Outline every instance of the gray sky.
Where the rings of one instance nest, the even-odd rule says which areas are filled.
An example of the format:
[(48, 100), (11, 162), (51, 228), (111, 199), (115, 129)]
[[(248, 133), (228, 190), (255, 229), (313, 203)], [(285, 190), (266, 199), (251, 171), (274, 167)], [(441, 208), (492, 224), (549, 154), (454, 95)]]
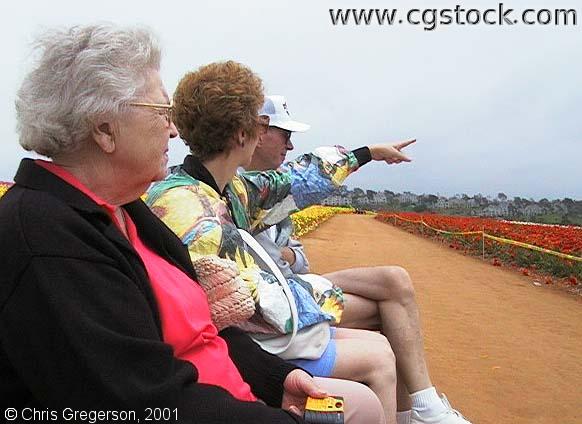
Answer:
[[(185, 71), (213, 61), (231, 59), (246, 63), (264, 79), (268, 94), (284, 94), (293, 117), (313, 125), (311, 131), (293, 136), (298, 154), (320, 145), (339, 144), (354, 148), (365, 144), (416, 137), (419, 141), (407, 151), (414, 162), (396, 166), (368, 165), (347, 181), (350, 187), (451, 195), (458, 193), (494, 195), (501, 191), (510, 196), (582, 199), (582, 5), (580, 1), (506, 1), (506, 8), (576, 8), (578, 26), (441, 26), (431, 32), (412, 26), (332, 26), (329, 15), (329, 8), (399, 8), (454, 7), (458, 2), (464, 7), (497, 7), (498, 1), (311, 1), (216, 1), (205, 3), (189, 1), (100, 1), (91, 3), (68, 0), (53, 0), (49, 2), (2, 2), (2, 78), (0, 82), (0, 180), (11, 180), (21, 158), (30, 155), (19, 146), (15, 129), (14, 97), (27, 68), (30, 41), (44, 28), (103, 21), (151, 26), (160, 37), (164, 50), (162, 76), (170, 94)], [(178, 163), (186, 151), (179, 140), (171, 142), (171, 163)]]

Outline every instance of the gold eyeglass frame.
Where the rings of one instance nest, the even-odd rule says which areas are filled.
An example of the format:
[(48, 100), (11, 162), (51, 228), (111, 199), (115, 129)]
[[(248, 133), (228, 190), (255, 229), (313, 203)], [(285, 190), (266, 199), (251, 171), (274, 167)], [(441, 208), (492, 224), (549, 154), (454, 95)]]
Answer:
[(146, 107), (154, 109), (162, 109), (166, 111), (165, 116), (166, 116), (167, 124), (170, 125), (172, 121), (172, 116), (174, 108), (172, 100), (169, 104), (159, 104), (155, 103), (137, 102), (132, 102), (128, 104), (131, 106), (142, 107)]

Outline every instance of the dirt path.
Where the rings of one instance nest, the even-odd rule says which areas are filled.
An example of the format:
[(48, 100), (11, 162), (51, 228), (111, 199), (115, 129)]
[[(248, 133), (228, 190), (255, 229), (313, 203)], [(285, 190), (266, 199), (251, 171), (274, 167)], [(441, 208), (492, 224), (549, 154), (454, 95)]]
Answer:
[(353, 266), (395, 264), (405, 267), (413, 278), (423, 323), (427, 359), (432, 379), (438, 390), (446, 393), (452, 403), (476, 424), (567, 424), (582, 423), (582, 303), (579, 298), (542, 287), (533, 287), (531, 279), (456, 252), (441, 245), (379, 222), (368, 216), (352, 215), (339, 215), (324, 223), (314, 232), (303, 238), (313, 270), (322, 273)]

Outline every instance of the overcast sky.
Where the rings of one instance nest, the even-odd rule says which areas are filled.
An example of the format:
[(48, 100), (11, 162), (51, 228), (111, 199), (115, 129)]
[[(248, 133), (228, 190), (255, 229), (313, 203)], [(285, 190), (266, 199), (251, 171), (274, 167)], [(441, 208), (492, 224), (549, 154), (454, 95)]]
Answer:
[[(498, 1), (282, 1), (215, 1), (205, 4), (193, 1), (110, 1), (87, 2), (55, 0), (2, 2), (2, 77), (0, 81), (0, 180), (11, 180), (21, 157), (31, 156), (18, 145), (14, 106), (15, 94), (28, 67), (29, 44), (42, 29), (103, 21), (151, 26), (158, 35), (164, 48), (162, 76), (170, 94), (184, 73), (212, 61), (234, 59), (247, 64), (263, 78), (268, 94), (284, 94), (293, 117), (313, 125), (309, 132), (292, 136), (298, 154), (320, 145), (337, 144), (355, 148), (365, 144), (416, 137), (419, 141), (406, 152), (414, 162), (396, 166), (370, 164), (348, 179), (348, 186), (447, 195), (503, 192), (510, 196), (582, 199), (582, 1), (505, 1), (506, 8), (560, 7), (577, 9), (578, 26), (440, 26), (434, 31), (424, 31), (421, 26), (332, 26), (328, 9), (346, 7), (401, 8), (404, 12), (413, 7), (497, 7)], [(179, 140), (171, 141), (171, 163), (178, 163), (186, 151)]]

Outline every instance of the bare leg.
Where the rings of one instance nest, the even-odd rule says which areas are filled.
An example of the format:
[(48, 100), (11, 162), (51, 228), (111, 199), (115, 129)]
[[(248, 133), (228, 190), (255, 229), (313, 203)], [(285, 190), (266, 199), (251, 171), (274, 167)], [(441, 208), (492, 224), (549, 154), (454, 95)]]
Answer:
[(383, 407), (387, 423), (394, 423), (396, 414), (396, 375), (394, 355), (385, 337), (377, 333), (365, 331), (339, 328), (336, 332), (335, 341), (336, 339), (337, 353), (336, 361), (331, 377), (346, 379), (365, 383), (378, 396)]
[(412, 407), (412, 403), (410, 398), (410, 394), (406, 386), (403, 381), (403, 379), (397, 371), (397, 384), (396, 388), (397, 392), (396, 391), (397, 401), (397, 412), (404, 411), (409, 411)]
[(340, 326), (379, 329), (388, 339), (396, 357), (398, 373), (410, 393), (431, 387), (432, 383), (429, 376), (424, 355), (424, 350), (418, 310), (414, 297), (414, 291), (411, 280), (408, 274), (403, 268), (396, 266), (384, 266), (382, 267), (356, 268), (329, 273), (324, 276), (343, 289), (346, 294), (346, 306)]
[(347, 424), (385, 424), (386, 420), (384, 416), (384, 412), (380, 401), (370, 388), (362, 384), (351, 381), (331, 378), (327, 378), (315, 377), (316, 383), (330, 394), (344, 397), (344, 422)]
[[(350, 305), (348, 311), (347, 317), (344, 312), (341, 328), (344, 325), (350, 328), (366, 329), (373, 330), (381, 330), (380, 315), (378, 302), (374, 301), (358, 296), (347, 293), (345, 293), (346, 303)], [(397, 384), (397, 411), (405, 411), (411, 409), (411, 403), (408, 390), (400, 373), (398, 373)], [(398, 359), (396, 359), (396, 366), (398, 371)]]

